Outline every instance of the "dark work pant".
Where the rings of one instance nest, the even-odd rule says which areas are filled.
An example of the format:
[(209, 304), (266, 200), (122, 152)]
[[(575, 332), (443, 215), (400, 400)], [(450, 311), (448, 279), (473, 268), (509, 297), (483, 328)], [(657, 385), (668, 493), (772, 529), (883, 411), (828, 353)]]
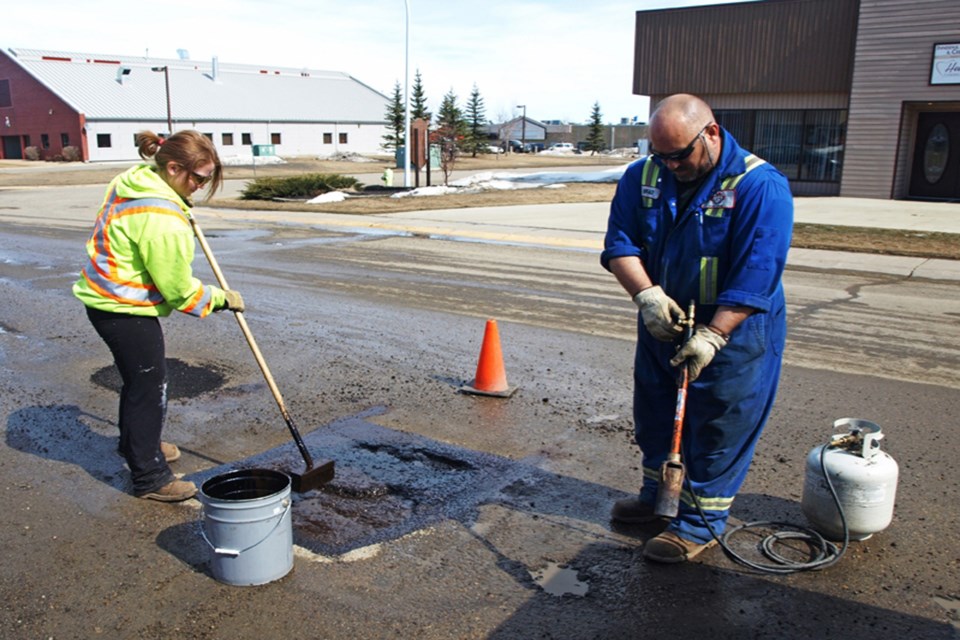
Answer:
[(119, 450), (126, 460), (132, 475), (134, 494), (141, 495), (153, 491), (172, 481), (174, 477), (160, 450), (160, 442), (167, 404), (164, 337), (158, 318), (105, 312), (87, 308), (87, 315), (97, 332), (109, 347), (123, 383), (120, 393), (118, 425), (120, 433)]

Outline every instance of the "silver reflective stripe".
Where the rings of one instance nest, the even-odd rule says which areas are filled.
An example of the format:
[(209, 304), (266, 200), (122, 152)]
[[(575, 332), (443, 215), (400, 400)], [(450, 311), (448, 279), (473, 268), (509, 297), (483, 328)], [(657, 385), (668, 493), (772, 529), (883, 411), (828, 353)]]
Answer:
[(642, 206), (645, 208), (652, 208), (654, 204), (653, 198), (649, 196), (656, 192), (659, 196), (659, 189), (657, 186), (659, 180), (660, 168), (653, 160), (652, 158), (648, 158), (644, 164), (641, 181), (642, 188), (641, 192), (645, 195), (642, 199)]

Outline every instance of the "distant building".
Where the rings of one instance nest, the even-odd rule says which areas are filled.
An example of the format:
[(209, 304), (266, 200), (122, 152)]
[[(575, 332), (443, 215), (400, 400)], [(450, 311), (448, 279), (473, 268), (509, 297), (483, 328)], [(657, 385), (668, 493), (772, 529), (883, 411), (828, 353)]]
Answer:
[(252, 65), (222, 64), (215, 58), (208, 62), (108, 55), (13, 49), (0, 52), (0, 158), (24, 158), (28, 147), (35, 147), (44, 159), (62, 154), (65, 147), (76, 147), (83, 161), (125, 161), (139, 158), (133, 136), (143, 128), (160, 133), (194, 128), (210, 136), (222, 156), (252, 156), (254, 144), (282, 156), (328, 156), (342, 152), (373, 153), (381, 151), (389, 99), (346, 73)]
[(538, 142), (542, 143), (545, 140), (547, 127), (544, 124), (531, 118), (517, 117), (497, 127), (499, 138), (503, 140), (508, 140), (512, 139), (519, 140), (523, 139), (526, 142)]
[[(559, 120), (538, 121), (528, 117), (524, 128), (522, 116), (504, 123), (487, 125), (487, 131), (491, 141), (496, 140), (501, 147), (513, 151), (519, 151), (522, 136), (529, 151), (541, 151), (556, 143), (570, 143), (579, 149), (583, 148), (590, 135), (590, 125), (564, 123)], [(647, 133), (647, 126), (643, 124), (609, 125), (602, 126), (604, 145), (604, 150), (645, 147), (644, 143)]]
[(680, 92), (698, 94), (710, 103), (719, 122), (747, 148), (779, 167), (788, 177), (795, 195), (838, 195), (850, 197), (960, 200), (960, 2), (956, 0), (766, 0), (757, 2), (636, 12), (633, 94), (650, 96), (652, 109), (661, 98)]

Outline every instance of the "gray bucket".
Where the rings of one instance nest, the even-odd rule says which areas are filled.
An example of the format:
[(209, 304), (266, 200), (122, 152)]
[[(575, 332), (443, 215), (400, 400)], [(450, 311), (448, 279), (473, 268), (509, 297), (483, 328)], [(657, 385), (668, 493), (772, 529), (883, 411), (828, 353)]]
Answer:
[(202, 484), (199, 494), (202, 510), (201, 534), (213, 552), (211, 566), (212, 574), (219, 581), (236, 586), (259, 585), (284, 577), (293, 567), (291, 513), (291, 479), (282, 472), (264, 469), (244, 469), (213, 477)]

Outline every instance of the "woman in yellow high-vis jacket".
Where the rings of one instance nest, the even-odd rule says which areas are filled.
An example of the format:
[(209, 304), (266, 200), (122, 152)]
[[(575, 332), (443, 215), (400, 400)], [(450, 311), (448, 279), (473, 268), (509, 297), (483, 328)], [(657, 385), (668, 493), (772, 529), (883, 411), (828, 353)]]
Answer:
[(91, 323), (109, 347), (122, 379), (118, 424), (120, 432), (119, 449), (130, 468), (135, 496), (166, 502), (184, 501), (197, 493), (194, 483), (176, 479), (168, 464), (181, 456), (176, 445), (160, 441), (167, 404), (164, 338), (159, 320), (175, 310), (202, 318), (223, 308), (243, 312), (243, 301), (239, 293), (204, 284), (191, 274), (196, 240), (189, 220), (193, 193), (209, 184), (208, 199), (222, 184), (222, 167), (213, 143), (201, 133), (189, 130), (176, 133), (165, 139), (147, 131), (138, 133), (136, 139), (140, 156), (154, 162), (141, 164), (122, 173), (109, 184), (91, 237), (86, 246), (89, 258), (73, 288), (74, 295), (84, 303)]

